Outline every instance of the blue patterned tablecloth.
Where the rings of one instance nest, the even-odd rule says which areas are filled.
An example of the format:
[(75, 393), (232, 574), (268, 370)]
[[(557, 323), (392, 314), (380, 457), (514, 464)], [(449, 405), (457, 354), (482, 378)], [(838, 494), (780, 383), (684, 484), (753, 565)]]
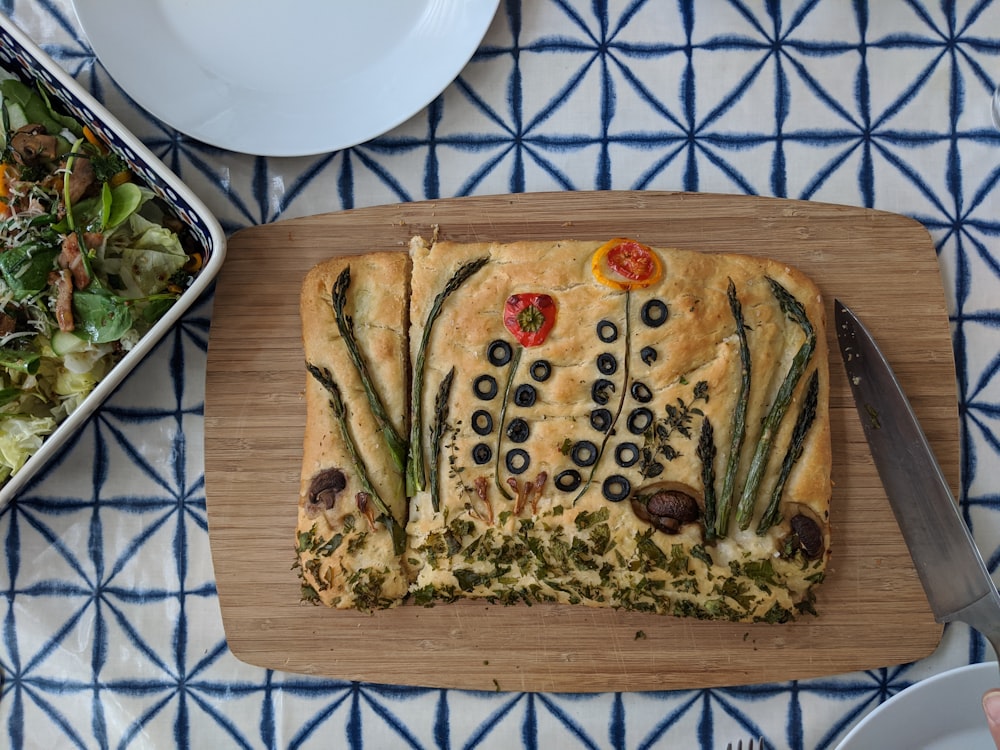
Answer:
[[(963, 450), (962, 507), (992, 571), (1000, 562), (1000, 135), (991, 122), (988, 102), (1000, 75), (1000, 3), (989, 0), (699, 0), (505, 0), (477, 54), (455, 82), (425, 109), (391, 132), (353, 149), (309, 158), (258, 158), (205, 146), (170, 129), (131, 103), (96, 60), (68, 0), (2, 0), (0, 8), (115, 113), (203, 198), (228, 231), (279, 219), (408, 200), (542, 190), (655, 189), (774, 195), (864, 206), (904, 213), (924, 223), (934, 237), (946, 286), (957, 359)], [(661, 748), (723, 748), (728, 740), (764, 735), (770, 748), (830, 748), (879, 703), (923, 678), (955, 666), (993, 658), (986, 642), (963, 626), (949, 626), (939, 651), (920, 663), (805, 681), (710, 690), (576, 696), (399, 688), (310, 678), (250, 667), (231, 656), (224, 638), (210, 557), (202, 452), (205, 369), (212, 308), (210, 298), (199, 304), (136, 371), (46, 473), (0, 514), (0, 671), (0, 745), (18, 748)]]

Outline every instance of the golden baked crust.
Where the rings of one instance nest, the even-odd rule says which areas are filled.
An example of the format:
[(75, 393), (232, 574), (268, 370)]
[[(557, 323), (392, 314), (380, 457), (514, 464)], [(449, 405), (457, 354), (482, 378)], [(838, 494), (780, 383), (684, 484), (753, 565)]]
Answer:
[[(784, 621), (811, 604), (810, 587), (822, 577), (829, 545), (830, 456), (824, 309), (817, 288), (798, 271), (770, 260), (657, 248), (663, 267), (662, 280), (627, 292), (598, 283), (590, 267), (599, 242), (523, 242), (507, 244), (423, 243), (413, 243), (411, 356), (420, 337), (429, 299), (446, 279), (471, 258), (488, 257), (487, 265), (462, 285), (436, 321), (425, 355), (433, 383), (454, 367), (448, 436), (442, 456), (427, 456), (444, 474), (438, 512), (425, 491), (411, 498), (408, 560), (417, 575), (413, 590), (419, 602), (460, 597), (565, 602), (726, 619)], [(747, 429), (736, 475), (737, 492), (743, 487), (767, 411), (806, 335), (783, 311), (769, 278), (801, 302), (818, 341), (777, 431), (758, 491), (751, 497), (752, 521), (744, 530), (732, 519), (723, 534), (706, 534), (704, 466), (698, 451), (705, 418), (714, 426), (714, 483), (717, 496), (726, 470), (742, 374), (739, 339), (729, 294), (730, 279), (741, 304), (753, 374), (744, 418)], [(538, 291), (553, 295), (559, 313), (544, 343), (523, 350), (517, 371), (490, 363), (489, 343), (503, 340), (519, 348), (504, 325), (501, 312), (508, 295)], [(757, 527), (774, 488), (810, 375), (816, 371), (818, 388), (814, 418), (783, 490), (780, 521), (759, 533)], [(698, 518), (669, 533), (632, 497), (649, 498), (663, 490), (677, 502), (677, 490), (698, 502)], [(531, 461), (521, 474), (513, 474), (505, 456), (521, 449)], [(497, 382), (496, 396), (487, 399), (472, 386), (483, 375)], [(493, 428), (484, 436), (472, 428), (476, 411), (489, 413)], [(512, 394), (526, 385), (536, 392), (532, 407), (519, 407)], [(532, 376), (533, 362), (547, 362), (548, 377), (538, 383)], [(479, 465), (474, 457), (477, 444), (489, 447), (492, 458)], [(506, 432), (518, 418), (528, 425), (514, 441)], [(804, 553), (792, 528), (793, 519), (811, 549)], [(432, 410), (433, 387), (424, 389), (424, 413)], [(595, 430), (592, 415), (603, 414)]]
[(305, 392), (307, 415), (296, 540), (297, 565), (303, 582), (304, 597), (338, 608), (372, 609), (393, 606), (405, 596), (409, 580), (392, 534), (364, 483), (363, 469), (370, 484), (401, 528), (405, 524), (407, 507), (400, 467), (396, 467), (336, 320), (332, 297), (336, 283), (346, 269), (350, 273), (343, 312), (352, 319), (358, 350), (368, 366), (393, 429), (404, 436), (407, 424), (406, 315), (409, 257), (404, 253), (378, 253), (332, 259), (310, 270), (303, 283), (300, 304), (305, 360), (322, 376), (328, 373), (339, 392), (353, 449), (330, 401), (334, 394), (313, 374), (306, 375)]
[[(731, 620), (782, 622), (812, 608), (812, 587), (822, 579), (829, 553), (830, 437), (824, 307), (816, 286), (797, 270), (767, 259), (648, 247), (657, 272), (635, 282), (608, 274), (602, 242), (451, 243), (414, 238), (410, 248), (409, 303), (398, 303), (400, 318), (409, 313), (408, 353), (412, 427), (409, 438), (407, 548), (398, 565), (410, 573), (410, 599), (423, 604), (465, 597), (503, 602), (548, 601)], [(555, 324), (532, 337), (505, 324), (505, 307), (531, 328), (554, 315)], [(379, 365), (378, 377), (386, 391), (407, 378)], [(304, 312), (305, 339), (321, 335), (310, 330), (327, 322)], [(320, 440), (323, 426), (311, 418), (306, 444)], [(724, 513), (726, 486), (732, 486), (731, 505)], [(318, 464), (303, 468), (303, 481)]]

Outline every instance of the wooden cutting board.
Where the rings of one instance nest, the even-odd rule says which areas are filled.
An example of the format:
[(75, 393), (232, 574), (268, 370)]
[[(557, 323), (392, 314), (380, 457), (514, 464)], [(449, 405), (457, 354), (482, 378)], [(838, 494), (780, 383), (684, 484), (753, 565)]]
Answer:
[[(222, 617), (230, 649), (240, 660), (269, 668), (371, 682), (475, 689), (590, 692), (676, 689), (790, 680), (901, 663), (927, 656), (938, 644), (943, 628), (935, 623), (874, 468), (847, 385), (832, 325), (834, 297), (851, 307), (876, 335), (897, 372), (954, 489), (959, 485), (959, 451), (956, 382), (948, 318), (936, 254), (927, 231), (919, 223), (895, 214), (827, 204), (741, 196), (646, 192), (601, 192), (511, 195), (421, 202), (333, 213), (250, 228), (233, 235), (218, 283), (209, 345), (205, 415), (205, 458), (209, 532)], [(630, 236), (652, 245), (765, 255), (792, 263), (818, 282), (827, 300), (835, 490), (832, 509), (833, 556), (826, 581), (818, 588), (817, 616), (782, 625), (720, 623), (560, 605), (508, 607), (470, 602), (426, 608), (406, 606), (369, 615), (300, 604), (298, 579), (291, 568), (304, 420), (304, 372), (298, 306), (300, 281), (312, 265), (333, 255), (404, 248), (413, 234), (429, 236), (437, 225), (443, 238), (458, 240), (591, 239)]]

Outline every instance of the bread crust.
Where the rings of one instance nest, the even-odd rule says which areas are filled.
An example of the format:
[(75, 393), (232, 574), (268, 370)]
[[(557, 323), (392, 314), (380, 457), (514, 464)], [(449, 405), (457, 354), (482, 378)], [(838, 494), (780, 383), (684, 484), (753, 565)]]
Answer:
[[(418, 604), (472, 597), (504, 602), (549, 601), (731, 620), (783, 622), (812, 609), (814, 585), (822, 580), (830, 551), (831, 458), (825, 308), (817, 286), (795, 268), (764, 258), (653, 247), (663, 273), (654, 283), (623, 289), (600, 283), (591, 266), (600, 241), (459, 243), (412, 240), (401, 290), (409, 281), (409, 302), (396, 300), (393, 320), (410, 319), (408, 336), (388, 342), (400, 352), (379, 352), (379, 378), (385, 389), (406, 394), (407, 362), (424, 362), (421, 407), (424, 435), (439, 412), (439, 385), (452, 373), (441, 443), (422, 442), (422, 462), (439, 480), (436, 498), (427, 486), (408, 497), (407, 550), (399, 559), (401, 574), (409, 576), (408, 594)], [(736, 464), (737, 495), (747, 479), (765, 419), (806, 335), (777, 300), (774, 281), (803, 307), (817, 344), (793, 390), (785, 417), (777, 425), (746, 529), (732, 521), (721, 537), (705, 524), (706, 496), (718, 495), (726, 472), (742, 381), (741, 347), (729, 284), (740, 302), (751, 367), (750, 389), (744, 398), (746, 433)], [(511, 294), (550, 294), (556, 305), (556, 322), (541, 344), (523, 347), (504, 325), (503, 306)], [(783, 486), (777, 522), (758, 532), (757, 526), (775, 490), (813, 372), (817, 380), (814, 415)], [(313, 413), (322, 410), (323, 393), (310, 384), (303, 483), (330, 460), (330, 424)], [(329, 334), (309, 279), (303, 289), (303, 319), (307, 358)], [(484, 257), (487, 262), (447, 298), (428, 331), (428, 315), (446, 282), (465, 264)], [(680, 522), (650, 512), (669, 495), (682, 505), (696, 503), (698, 517)], [(709, 492), (703, 449), (714, 446)], [(535, 395), (530, 407), (514, 398), (525, 386)], [(473, 385), (480, 379), (497, 384), (491, 397)], [(572, 489), (555, 481), (569, 472), (580, 478)], [(594, 412), (605, 408), (612, 425), (594, 424)], [(512, 358), (493, 357), (490, 346), (499, 341)], [(712, 442), (704, 443), (704, 422), (713, 426)], [(381, 317), (391, 314), (380, 307), (370, 312)], [(305, 504), (300, 497), (300, 534)], [(384, 280), (386, 269), (372, 268)]]
[[(338, 328), (331, 299), (334, 284), (342, 272), (349, 267), (351, 280), (346, 313), (352, 317), (361, 354), (368, 363), (394, 429), (405, 435), (407, 424), (406, 291), (408, 287), (409, 259), (405, 251), (334, 258), (311, 269), (303, 281), (300, 304), (305, 362), (330, 373), (341, 391), (350, 435), (370, 482), (396, 519), (405, 524), (407, 505), (403, 482), (370, 408), (361, 380)], [(337, 608), (373, 609), (396, 605), (407, 593), (409, 578), (403, 558), (395, 552), (392, 538), (384, 523), (370, 520), (378, 517), (373, 508), (361, 509), (356, 496), (366, 491), (356, 459), (330, 406), (331, 394), (314, 376), (305, 374), (306, 419), (296, 535), (297, 561), (307, 597)], [(342, 472), (344, 484), (330, 504), (328, 494), (320, 503), (309, 492), (318, 478), (331, 471)]]

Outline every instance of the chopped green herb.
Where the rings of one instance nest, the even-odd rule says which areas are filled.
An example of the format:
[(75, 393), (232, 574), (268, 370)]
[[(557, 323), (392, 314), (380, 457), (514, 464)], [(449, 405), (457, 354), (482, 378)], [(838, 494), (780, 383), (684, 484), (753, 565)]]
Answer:
[(707, 381), (700, 381), (694, 386), (692, 402), (688, 403), (682, 398), (677, 398), (676, 403), (669, 403), (664, 406), (665, 416), (656, 419), (644, 433), (644, 443), (641, 452), (642, 461), (639, 467), (644, 477), (653, 477), (662, 473), (663, 467), (656, 459), (660, 455), (668, 461), (672, 461), (683, 455), (670, 441), (676, 433), (689, 441), (693, 435), (691, 426), (695, 416), (703, 416), (703, 412), (693, 405), (700, 400), (708, 401)]
[(745, 562), (742, 567), (744, 574), (753, 581), (759, 587), (763, 589), (770, 585), (779, 585), (772, 563), (768, 558), (764, 560), (750, 561)]
[(102, 154), (90, 154), (89, 156), (97, 181), (106, 183), (119, 174), (125, 172), (128, 168), (127, 162), (120, 156), (116, 152), (109, 152)]
[(594, 512), (583, 511), (578, 515), (575, 521), (576, 526), (579, 530), (583, 530), (589, 528), (594, 525), (599, 523), (606, 522), (610, 516), (610, 512), (607, 505)]
[(704, 546), (699, 544), (700, 545), (694, 545), (691, 550), (691, 556), (703, 562), (710, 567), (714, 564), (712, 558), (706, 550)]

